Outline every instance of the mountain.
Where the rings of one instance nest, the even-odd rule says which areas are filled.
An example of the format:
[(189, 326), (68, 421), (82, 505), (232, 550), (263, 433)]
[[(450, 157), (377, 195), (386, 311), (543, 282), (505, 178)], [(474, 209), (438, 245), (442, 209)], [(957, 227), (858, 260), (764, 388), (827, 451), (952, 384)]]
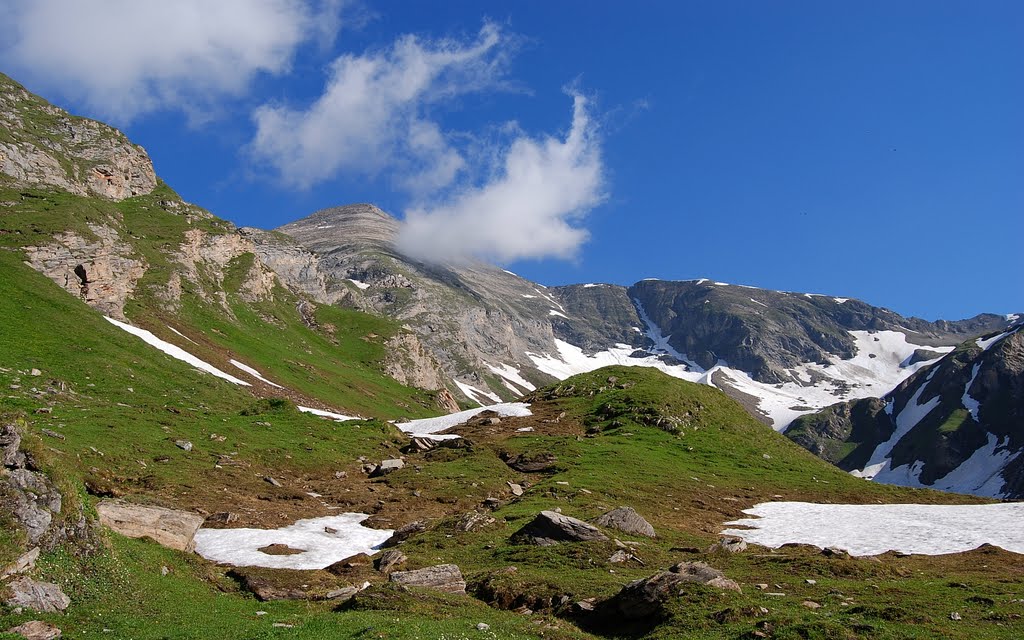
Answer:
[(370, 204), (326, 209), (277, 229), (319, 257), (318, 272), (310, 278), (300, 279), (293, 286), (319, 290), (320, 301), (347, 304), (397, 319), (417, 335), (465, 399), (483, 404), (514, 398), (540, 384), (611, 364), (655, 366), (674, 376), (719, 387), (746, 406), (755, 416), (781, 431), (796, 417), (843, 400), (881, 395), (970, 336), (1005, 328), (1010, 322), (1005, 316), (983, 314), (969, 320), (928, 322), (847, 298), (772, 291), (703, 280), (676, 282), (645, 280), (628, 287), (606, 284), (586, 284), (547, 288), (488, 264), (477, 262), (443, 265), (425, 264), (399, 252), (394, 243), (400, 222)]
[(818, 413), (798, 418), (785, 434), (794, 441), (851, 473), (886, 483), (938, 489), (985, 496), (1018, 499), (1024, 497), (1024, 429), (1024, 323), (1014, 328), (967, 341), (937, 362), (922, 369), (883, 397), (858, 400), (834, 405)]
[[(950, 509), (1002, 514), (1007, 506), (970, 496), (866, 482), (814, 456), (748, 414), (769, 395), (740, 404), (712, 384), (739, 395), (730, 380), (786, 400), (789, 386), (809, 395), (824, 374), (820, 402), (840, 392), (838, 382), (911, 376), (937, 354), (913, 351), (992, 324), (1004, 333), (1006, 318), (982, 316), (974, 325), (856, 325), (824, 307), (815, 323), (835, 334), (820, 346), (810, 329), (785, 341), (786, 324), (812, 313), (803, 296), (697, 282), (543, 288), (490, 265), (429, 266), (412, 262), (391, 249), (392, 219), (368, 205), (335, 210), (282, 232), (241, 229), (178, 197), (153, 171), (145, 152), (107, 125), (67, 115), (0, 75), (4, 125), (0, 136), (0, 636), (13, 637), (201, 638), (468, 637), (571, 639), (701, 637), (883, 637), (1013, 638), (1024, 634), (1019, 598), (1024, 571), (1013, 541), (986, 535), (1017, 531), (996, 517), (974, 518), (989, 529), (951, 553), (877, 553), (868, 559), (810, 545), (794, 534), (756, 549), (722, 532), (758, 504)], [(985, 361), (968, 390), (983, 423), (1018, 396), (1000, 395), (1006, 366)], [(522, 401), (456, 412), (449, 385), (483, 401), (498, 391)], [(705, 350), (688, 336), (728, 323), (729, 331)], [(760, 318), (741, 304), (744, 296), (784, 310)], [(559, 543), (535, 534), (544, 522), (562, 524)], [(997, 355), (1015, 336), (974, 344)], [(937, 522), (911, 530), (920, 539), (945, 529)], [(706, 309), (707, 325), (690, 317)], [(753, 346), (773, 335), (778, 345)]]

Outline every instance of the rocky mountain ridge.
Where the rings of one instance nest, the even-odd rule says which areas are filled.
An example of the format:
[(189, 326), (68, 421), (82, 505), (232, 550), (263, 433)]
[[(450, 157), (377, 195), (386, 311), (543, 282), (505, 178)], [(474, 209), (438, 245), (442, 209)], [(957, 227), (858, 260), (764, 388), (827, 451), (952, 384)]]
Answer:
[(937, 362), (922, 369), (886, 395), (837, 404), (817, 413), (796, 419), (786, 434), (795, 442), (853, 474), (892, 484), (932, 488), (993, 497), (1024, 498), (1024, 378), (1024, 323), (1007, 330), (967, 341)]

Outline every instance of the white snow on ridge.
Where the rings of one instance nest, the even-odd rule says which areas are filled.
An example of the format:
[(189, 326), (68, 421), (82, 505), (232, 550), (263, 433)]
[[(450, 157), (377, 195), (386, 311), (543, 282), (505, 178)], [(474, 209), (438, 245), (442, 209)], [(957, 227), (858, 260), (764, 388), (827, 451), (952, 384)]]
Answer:
[(140, 338), (145, 342), (172, 357), (187, 363), (195, 368), (208, 373), (237, 385), (246, 386), (252, 385), (223, 371), (176, 346), (159, 338), (149, 331), (116, 320), (109, 317), (103, 316), (107, 321), (127, 332)]
[[(369, 529), (360, 523), (370, 516), (358, 513), (345, 513), (340, 515), (300, 520), (284, 528), (273, 530), (243, 528), (229, 529), (199, 529), (195, 534), (196, 553), (210, 561), (237, 566), (254, 566), (272, 568), (307, 570), (322, 569), (338, 561), (359, 553), (373, 555), (381, 544), (393, 534), (393, 530)], [(258, 550), (271, 544), (281, 544), (304, 551), (300, 554), (284, 555), (271, 555)]]
[(968, 458), (957, 467), (931, 484), (925, 484), (919, 479), (924, 467), (924, 462), (919, 461), (891, 469), (886, 469), (874, 476), (873, 480), (894, 485), (918, 488), (926, 488), (993, 498), (1002, 498), (1005, 482), (1002, 473), (1006, 466), (1019, 456), (1020, 452), (1011, 452), (1008, 448), (1008, 438), (1001, 441), (995, 435), (990, 433), (986, 444), (980, 447)]
[(928, 384), (939, 368), (933, 368), (924, 381), (920, 382), (914, 394), (895, 418), (896, 428), (888, 440), (877, 445), (871, 456), (863, 469), (851, 471), (852, 475), (894, 484), (906, 484), (900, 481), (903, 472), (892, 469), (890, 454), (899, 441), (933, 409), (941, 402), (941, 396), (937, 395), (923, 405), (919, 403), (920, 398)]
[(360, 420), (363, 418), (356, 416), (349, 416), (333, 412), (313, 408), (302, 406), (297, 406), (297, 409), (301, 412), (309, 413), (318, 416), (332, 419), (339, 422), (343, 421)]
[(845, 298), (835, 297), (832, 299), (838, 304), (844, 304), (849, 301), (849, 298)]
[(174, 333), (186, 340), (198, 346), (198, 344), (193, 340), (176, 329), (168, 325), (167, 328)]
[(754, 528), (750, 529), (727, 529), (722, 533), (740, 537), (749, 542), (775, 548), (787, 543), (798, 543), (843, 549), (855, 556), (870, 556), (892, 551), (917, 554), (934, 555), (967, 551), (988, 543), (1016, 553), (1024, 553), (1024, 530), (1018, 525), (1024, 518), (1024, 503), (1013, 503), (978, 505), (926, 505), (912, 504), (870, 505), (817, 504), (798, 502), (773, 502), (759, 504), (743, 512), (755, 517), (733, 521), (725, 524)]
[(371, 285), (362, 281), (355, 279), (349, 279), (349, 281), (361, 290), (367, 290)]
[(422, 436), (429, 436), (465, 423), (472, 418), (485, 411), (493, 411), (502, 417), (523, 417), (532, 415), (528, 403), (500, 403), (493, 405), (471, 409), (433, 418), (419, 419), (395, 424), (400, 430), (415, 437)]
[(1004, 317), (1008, 322), (1013, 323), (1020, 319), (1021, 316), (1018, 314), (1008, 314)]
[(261, 375), (257, 370), (234, 359), (229, 359), (230, 363), (241, 370), (249, 374), (263, 382), (277, 388), (283, 389), (284, 387), (270, 381)]
[[(537, 387), (522, 377), (518, 369), (508, 364), (501, 363), (497, 366), (488, 364), (488, 368), (493, 372), (505, 380), (521, 387), (529, 391), (534, 391)], [(514, 388), (513, 391), (518, 391)]]
[(970, 395), (970, 389), (976, 379), (981, 367), (981, 362), (974, 365), (971, 378), (966, 384), (962, 398), (962, 405), (967, 408), (976, 423), (979, 419), (980, 403)]
[(484, 398), (495, 403), (500, 403), (501, 401), (500, 397), (493, 393), (481, 390), (468, 384), (453, 380), (454, 383), (466, 397), (482, 405), (484, 404), (479, 398)]
[[(801, 382), (791, 381), (780, 385), (758, 382), (747, 373), (720, 362), (708, 372), (670, 345), (658, 326), (647, 317), (642, 305), (637, 304), (638, 314), (646, 325), (646, 334), (654, 343), (653, 351), (663, 353), (685, 363), (681, 365), (666, 364), (657, 355), (630, 357), (636, 349), (621, 343), (607, 350), (587, 355), (580, 348), (556, 339), (557, 355), (527, 353), (538, 369), (560, 379), (610, 365), (651, 366), (680, 379), (711, 385), (715, 373), (725, 376), (730, 384), (739, 391), (759, 398), (759, 409), (771, 419), (775, 429), (783, 430), (797, 417), (844, 400), (882, 396), (915, 372), (935, 361), (925, 361), (903, 366), (919, 346), (907, 342), (905, 334), (894, 331), (869, 332), (863, 331), (851, 332), (857, 347), (857, 354), (847, 361), (834, 357), (829, 365), (805, 364), (790, 371)], [(812, 374), (836, 380), (838, 384), (829, 384), (827, 380), (811, 385)], [(846, 390), (839, 383), (846, 382), (851, 386)], [(949, 352), (952, 347), (935, 349)]]
[(1013, 333), (1017, 329), (1012, 329), (998, 334), (987, 339), (978, 338), (976, 341), (977, 346), (981, 348), (985, 351), (989, 349), (995, 344), (1005, 337)]
[(556, 316), (568, 319), (569, 318), (565, 314), (553, 309), (549, 310), (549, 316)]

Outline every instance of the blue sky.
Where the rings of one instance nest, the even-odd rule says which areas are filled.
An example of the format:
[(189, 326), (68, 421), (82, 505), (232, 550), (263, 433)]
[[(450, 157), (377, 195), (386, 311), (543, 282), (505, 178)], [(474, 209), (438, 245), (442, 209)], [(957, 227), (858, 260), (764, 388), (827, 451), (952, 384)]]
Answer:
[(477, 252), (545, 285), (705, 277), (738, 284), (854, 297), (928, 319), (1024, 311), (1020, 266), (1024, 236), (1024, 4), (1015, 1), (759, 2), (446, 2), (246, 0), (155, 2), (116, 0), (102, 14), (77, 1), (7, 0), (9, 20), (0, 29), (0, 69), (60, 106), (116, 124), (151, 153), (159, 175), (186, 198), (240, 224), (272, 228), (328, 206), (369, 201), (408, 221), (402, 245), (428, 259), (458, 259)]

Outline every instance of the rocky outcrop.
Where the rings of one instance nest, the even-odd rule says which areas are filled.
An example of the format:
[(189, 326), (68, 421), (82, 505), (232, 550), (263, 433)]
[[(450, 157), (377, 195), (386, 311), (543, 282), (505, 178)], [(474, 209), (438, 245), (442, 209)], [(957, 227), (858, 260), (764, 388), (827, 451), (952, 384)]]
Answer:
[(36, 581), (22, 575), (8, 582), (3, 587), (10, 594), (4, 597), (5, 604), (12, 607), (25, 607), (34, 611), (46, 613), (60, 612), (66, 610), (71, 603), (70, 599), (57, 584)]
[(331, 280), (322, 268), (319, 256), (286, 235), (278, 232), (270, 232), (250, 227), (244, 227), (237, 230), (241, 236), (252, 243), (252, 249), (262, 262), (274, 272), (283, 285), (295, 292), (300, 293), (312, 300), (324, 304), (336, 304), (341, 303), (356, 306), (351, 290), (342, 284)]
[(533, 544), (543, 546), (548, 546), (564, 542), (608, 541), (608, 537), (595, 527), (581, 520), (553, 511), (542, 511), (530, 522), (513, 534), (511, 541), (515, 544)]
[(595, 617), (612, 621), (633, 621), (640, 620), (651, 621), (664, 617), (666, 604), (690, 584), (706, 585), (717, 589), (740, 592), (740, 587), (736, 582), (725, 577), (722, 572), (700, 562), (683, 562), (647, 578), (632, 582), (622, 588), (619, 593), (595, 607)]
[(653, 526), (635, 511), (632, 507), (622, 506), (606, 513), (596, 519), (595, 524), (603, 527), (616, 529), (625, 533), (655, 538), (656, 534)]
[(134, 291), (139, 280), (145, 274), (146, 264), (130, 245), (123, 241), (116, 230), (107, 225), (89, 224), (92, 237), (86, 237), (73, 232), (63, 232), (56, 235), (52, 244), (25, 247), (27, 262), (36, 270), (44, 274), (65, 290), (108, 315), (123, 320), (125, 303)]
[(15, 527), (24, 534), (26, 549), (40, 547), (44, 550), (50, 550), (70, 540), (75, 540), (84, 552), (94, 548), (94, 534), (80, 506), (70, 507), (61, 492), (49, 477), (35, 466), (35, 462), (20, 449), (23, 426), (12, 420), (0, 422), (0, 459), (4, 460), (0, 471), (0, 513), (9, 514)]
[(466, 583), (458, 566), (453, 564), (442, 564), (421, 569), (406, 571), (394, 571), (389, 574), (389, 581), (408, 587), (425, 588), (450, 593), (465, 594)]
[(82, 196), (96, 196), (116, 200), (150, 193), (156, 188), (157, 180), (150, 158), (142, 147), (133, 144), (119, 131), (97, 121), (73, 116), (30, 93), (8, 77), (0, 74), (0, 128), (5, 130), (6, 136), (0, 138), (0, 171), (21, 185), (54, 187)]
[(389, 339), (385, 346), (388, 356), (384, 364), (385, 373), (402, 384), (426, 390), (435, 391), (445, 388), (444, 378), (436, 362), (415, 334), (407, 332), (402, 332)]
[(54, 640), (62, 636), (61, 630), (53, 624), (43, 621), (33, 620), (8, 629), (7, 633), (18, 635), (28, 640)]
[(189, 552), (194, 549), (194, 535), (205, 519), (201, 516), (194, 513), (157, 507), (137, 505), (121, 501), (105, 500), (96, 506), (101, 524), (122, 535), (132, 538), (150, 538), (162, 545), (172, 549)]

